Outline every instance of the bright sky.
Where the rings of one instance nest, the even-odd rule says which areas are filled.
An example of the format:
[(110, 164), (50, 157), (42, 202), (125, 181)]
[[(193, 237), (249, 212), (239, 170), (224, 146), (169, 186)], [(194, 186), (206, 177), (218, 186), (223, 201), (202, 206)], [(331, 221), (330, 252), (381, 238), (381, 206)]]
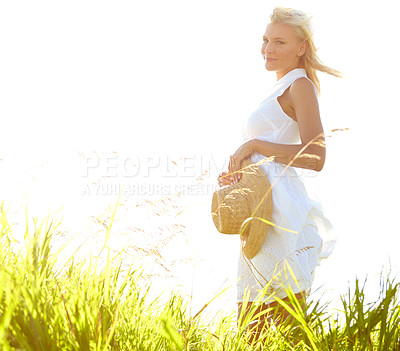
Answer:
[(396, 84), (399, 80), (398, 59), (400, 50), (393, 34), (398, 32), (394, 1), (385, 0), (374, 2), (340, 0), (332, 2), (298, 0), (288, 1), (185, 0), (119, 1), (71, 1), (47, 1), (1, 2), (0, 7), (0, 105), (1, 126), (0, 154), (26, 160), (58, 155), (67, 150), (122, 150), (138, 153), (196, 154), (197, 159), (211, 154), (222, 168), (223, 161), (240, 146), (242, 123), (256, 107), (275, 80), (274, 74), (265, 71), (260, 51), (262, 36), (270, 13), (275, 5), (289, 6), (314, 14), (315, 39), (321, 59), (327, 64), (343, 72), (344, 80), (320, 74), (322, 90), (320, 101), (321, 113), (326, 132), (335, 128), (350, 128), (350, 131), (333, 133), (328, 140), (326, 168), (314, 179), (309, 179), (336, 228), (339, 239), (335, 253), (321, 267), (317, 282), (324, 285), (329, 275), (329, 287), (346, 286), (355, 274), (376, 273), (383, 266), (388, 267), (390, 254), (393, 265), (400, 265), (397, 253), (399, 243), (397, 165), (395, 158), (398, 120)]

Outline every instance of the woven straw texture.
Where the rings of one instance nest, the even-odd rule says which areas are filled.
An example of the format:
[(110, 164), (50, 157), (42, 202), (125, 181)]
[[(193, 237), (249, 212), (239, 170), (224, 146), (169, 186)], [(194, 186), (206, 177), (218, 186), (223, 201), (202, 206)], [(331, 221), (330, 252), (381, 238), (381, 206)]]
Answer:
[[(264, 172), (255, 164), (248, 160), (242, 161), (242, 178), (238, 183), (223, 187), (214, 192), (212, 200), (212, 215), (213, 221), (218, 231), (224, 234), (241, 234), (241, 242), (243, 252), (248, 259), (253, 258), (259, 250), (268, 230), (269, 224), (262, 221), (254, 217), (258, 217), (270, 221), (272, 210), (272, 194), (270, 182)], [(245, 229), (241, 231), (242, 223), (252, 216), (253, 218), (245, 223)]]

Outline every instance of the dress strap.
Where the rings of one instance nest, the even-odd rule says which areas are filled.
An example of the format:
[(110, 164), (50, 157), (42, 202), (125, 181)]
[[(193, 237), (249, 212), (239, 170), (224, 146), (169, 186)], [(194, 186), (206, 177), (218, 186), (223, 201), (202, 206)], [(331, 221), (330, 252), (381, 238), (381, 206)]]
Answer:
[[(298, 68), (289, 72), (284, 76), (280, 79), (277, 82), (274, 87), (274, 93), (275, 97), (279, 97), (280, 96), (292, 85), (294, 81), (300, 78), (307, 78), (312, 84), (312, 82), (308, 77), (305, 70), (306, 69)], [(314, 90), (317, 94), (317, 91), (315, 86), (313, 83)]]

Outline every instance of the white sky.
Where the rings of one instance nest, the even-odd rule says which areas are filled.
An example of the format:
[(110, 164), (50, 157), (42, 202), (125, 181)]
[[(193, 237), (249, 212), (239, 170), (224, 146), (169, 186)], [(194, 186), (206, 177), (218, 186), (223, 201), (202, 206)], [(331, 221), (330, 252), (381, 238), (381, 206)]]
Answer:
[(399, 230), (397, 219), (399, 188), (397, 181), (397, 144), (398, 124), (397, 95), (399, 49), (395, 34), (399, 34), (394, 1), (385, 0), (376, 2), (340, 0), (333, 2), (297, 0), (289, 1), (176, 0), (130, 1), (79, 1), (15, 1), (0, 3), (0, 106), (1, 126), (0, 155), (24, 159), (48, 157), (60, 154), (66, 150), (126, 150), (139, 153), (148, 152), (211, 154), (218, 160), (223, 160), (236, 150), (240, 142), (242, 123), (264, 97), (268, 87), (276, 81), (274, 74), (265, 71), (260, 51), (261, 39), (270, 13), (275, 5), (289, 6), (314, 14), (315, 39), (321, 60), (344, 73), (344, 79), (320, 75), (322, 90), (320, 101), (322, 119), (326, 131), (335, 128), (350, 128), (348, 132), (335, 133), (328, 139), (326, 167), (315, 180), (310, 178), (338, 233), (339, 241), (335, 253), (323, 264), (318, 282), (324, 283), (324, 274), (332, 279), (332, 286), (345, 286), (354, 275), (375, 272), (388, 265), (388, 255), (392, 255), (392, 263), (400, 264), (397, 254)]

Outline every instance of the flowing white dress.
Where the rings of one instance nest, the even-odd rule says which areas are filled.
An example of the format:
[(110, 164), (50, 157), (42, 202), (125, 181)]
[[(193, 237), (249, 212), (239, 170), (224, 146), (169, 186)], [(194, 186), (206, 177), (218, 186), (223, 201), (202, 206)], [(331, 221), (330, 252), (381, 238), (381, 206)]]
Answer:
[[(237, 302), (243, 301), (245, 290), (250, 292), (249, 301), (254, 301), (260, 290), (267, 282), (271, 282), (267, 295), (263, 298), (263, 302), (269, 302), (268, 295), (273, 292), (280, 298), (287, 296), (283, 286), (290, 286), (295, 293), (304, 291), (308, 294), (313, 281), (315, 268), (319, 264), (321, 259), (327, 258), (333, 250), (336, 240), (332, 225), (325, 216), (321, 204), (309, 197), (301, 177), (294, 168), (290, 167), (282, 174), (286, 165), (273, 161), (260, 166), (267, 176), (271, 184), (275, 183), (272, 190), (273, 204), (271, 222), (281, 227), (289, 229), (298, 233), (291, 233), (273, 226), (269, 227), (265, 240), (256, 256), (249, 260), (241, 252), (238, 262)], [(294, 69), (277, 81), (269, 95), (250, 116), (244, 130), (244, 141), (251, 139), (258, 139), (281, 144), (300, 144), (300, 136), (297, 122), (284, 113), (277, 99), (297, 78), (307, 77), (305, 69)], [(251, 162), (257, 162), (262, 160), (266, 157), (255, 152), (251, 157)], [(290, 266), (292, 273), (286, 268)]]

